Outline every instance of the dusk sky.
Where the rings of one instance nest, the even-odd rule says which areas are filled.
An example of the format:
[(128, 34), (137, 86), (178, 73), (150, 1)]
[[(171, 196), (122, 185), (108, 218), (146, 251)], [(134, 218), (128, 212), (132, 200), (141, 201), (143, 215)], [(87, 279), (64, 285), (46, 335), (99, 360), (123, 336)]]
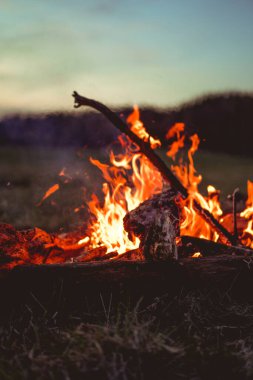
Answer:
[(170, 106), (204, 94), (230, 90), (253, 91), (253, 0), (247, 0), (104, 0), (0, 0), (0, 83), (1, 89), (0, 112), (68, 110), (72, 111), (73, 103), (71, 95), (73, 89), (88, 97), (93, 97), (110, 105), (134, 104), (160, 106)]

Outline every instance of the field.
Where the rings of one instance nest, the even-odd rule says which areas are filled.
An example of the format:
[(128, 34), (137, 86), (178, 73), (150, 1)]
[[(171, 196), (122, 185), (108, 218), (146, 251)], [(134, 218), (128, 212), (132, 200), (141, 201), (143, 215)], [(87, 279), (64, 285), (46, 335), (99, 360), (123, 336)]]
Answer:
[[(90, 164), (89, 157), (97, 158), (105, 162), (108, 156), (108, 150), (97, 150), (85, 149), (78, 152), (74, 149), (38, 148), (13, 146), (0, 148), (0, 159), (2, 163), (0, 170), (0, 217), (1, 221), (13, 224), (19, 228), (33, 226), (44, 228), (49, 231), (54, 231), (61, 228), (69, 230), (77, 224), (86, 223), (88, 216), (86, 207), (80, 209), (77, 214), (73, 210), (85, 204), (92, 192), (101, 193), (102, 178), (99, 170)], [(196, 154), (196, 168), (203, 176), (203, 181), (200, 187), (201, 191), (205, 194), (207, 185), (211, 184), (222, 191), (222, 199), (226, 200), (226, 195), (231, 193), (238, 186), (245, 194), (247, 179), (252, 179), (253, 158), (249, 158), (224, 154), (217, 154), (201, 151)], [(40, 206), (38, 205), (48, 187), (60, 181), (62, 189)], [(64, 178), (57, 175), (64, 167), (66, 170), (68, 183), (64, 183)], [(166, 159), (163, 151), (162, 156)]]

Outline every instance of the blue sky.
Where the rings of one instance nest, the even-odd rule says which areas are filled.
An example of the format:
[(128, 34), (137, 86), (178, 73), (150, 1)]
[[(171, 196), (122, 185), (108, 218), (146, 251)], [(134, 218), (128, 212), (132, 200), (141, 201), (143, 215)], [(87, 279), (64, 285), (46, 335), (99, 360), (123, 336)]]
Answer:
[(203, 94), (231, 90), (253, 91), (253, 0), (245, 0), (88, 0), (0, 0), (0, 112), (32, 111), (71, 110), (73, 103), (70, 95), (74, 89), (89, 97), (93, 97), (112, 105), (135, 104), (161, 106), (174, 105)]

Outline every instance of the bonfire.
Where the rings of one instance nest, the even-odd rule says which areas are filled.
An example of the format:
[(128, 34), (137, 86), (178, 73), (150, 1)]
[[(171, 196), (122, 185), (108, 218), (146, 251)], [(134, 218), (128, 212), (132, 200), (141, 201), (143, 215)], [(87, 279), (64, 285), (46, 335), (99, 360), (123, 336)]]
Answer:
[[(166, 135), (167, 157), (168, 162), (164, 162), (157, 153), (162, 146), (162, 142), (149, 134), (141, 121), (139, 109), (135, 105), (133, 112), (128, 116), (126, 123), (104, 105), (74, 93), (76, 106), (88, 105), (104, 113), (122, 133), (118, 138), (122, 153), (115, 153), (112, 149), (109, 158), (110, 164), (106, 164), (91, 156), (89, 161), (100, 170), (104, 180), (102, 190), (105, 198), (101, 201), (95, 193), (90, 200), (85, 200), (91, 215), (85, 234), (73, 231), (65, 236), (50, 234), (37, 228), (24, 231), (16, 231), (11, 225), (1, 225), (0, 245), (2, 250), (1, 265), (4, 269), (23, 264), (48, 264), (78, 261), (83, 262), (97, 260), (117, 260), (131, 257), (140, 260), (161, 258), (157, 246), (163, 245), (163, 250), (168, 250), (167, 258), (178, 259), (178, 246), (180, 253), (184, 252), (184, 243), (191, 238), (192, 248), (190, 255), (194, 258), (203, 256), (202, 249), (207, 242), (217, 243), (216, 248), (227, 247), (229, 252), (235, 252), (239, 254), (251, 254), (253, 247), (253, 182), (248, 181), (248, 197), (244, 211), (239, 214), (236, 211), (236, 192), (234, 196), (234, 207), (232, 215), (224, 215), (219, 199), (220, 191), (210, 184), (204, 197), (198, 190), (203, 177), (197, 173), (194, 164), (194, 155), (199, 146), (200, 140), (196, 134), (187, 137), (184, 123), (177, 123), (169, 129)], [(43, 195), (39, 205), (61, 188), (56, 182)], [(64, 171), (60, 171), (59, 176), (65, 176)], [(153, 249), (154, 255), (147, 252)], [(150, 231), (156, 231), (155, 234), (150, 235)]]

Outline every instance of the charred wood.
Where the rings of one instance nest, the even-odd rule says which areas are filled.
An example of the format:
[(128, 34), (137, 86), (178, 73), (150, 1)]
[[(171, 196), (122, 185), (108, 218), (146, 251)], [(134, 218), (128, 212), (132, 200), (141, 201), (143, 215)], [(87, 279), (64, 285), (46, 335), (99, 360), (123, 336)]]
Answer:
[(143, 261), (132, 261), (110, 260), (103, 262), (75, 263), (69, 264), (17, 266), (11, 271), (0, 271), (0, 287), (1, 319), (9, 309), (10, 313), (14, 308), (34, 303), (41, 314), (41, 304), (46, 311), (61, 313), (64, 317), (68, 311), (72, 315), (83, 307), (86, 299), (89, 307), (96, 301), (101, 304), (101, 299), (112, 299), (116, 304), (122, 302), (123, 299), (137, 301), (141, 298), (149, 300), (165, 294), (174, 296), (191, 291), (203, 292), (207, 290), (209, 294), (214, 292), (236, 296), (241, 299), (253, 300), (252, 290), (253, 286), (253, 259), (239, 256), (225, 255), (219, 255), (199, 259), (185, 258), (179, 260), (157, 261), (153, 262)]
[(84, 262), (95, 261), (108, 260), (110, 259), (118, 256), (118, 253), (116, 252), (106, 253), (107, 249), (105, 246), (101, 246), (93, 249), (91, 249), (83, 253), (79, 256), (73, 259), (74, 262)]
[(190, 255), (196, 252), (199, 252), (205, 257), (209, 256), (228, 255), (251, 256), (253, 257), (253, 250), (249, 248), (242, 246), (230, 246), (215, 242), (206, 239), (189, 236), (181, 236), (181, 245), (179, 249), (179, 254), (183, 256)]
[(141, 242), (140, 247), (146, 260), (165, 260), (177, 257), (176, 237), (179, 236), (179, 217), (178, 208), (175, 201), (176, 193), (170, 189), (155, 195), (141, 204), (135, 209), (127, 213), (124, 219), (124, 227), (131, 239), (132, 235), (139, 237)]
[(145, 260), (142, 249), (138, 248), (137, 249), (131, 250), (117, 256), (114, 260), (119, 261), (141, 261)]

